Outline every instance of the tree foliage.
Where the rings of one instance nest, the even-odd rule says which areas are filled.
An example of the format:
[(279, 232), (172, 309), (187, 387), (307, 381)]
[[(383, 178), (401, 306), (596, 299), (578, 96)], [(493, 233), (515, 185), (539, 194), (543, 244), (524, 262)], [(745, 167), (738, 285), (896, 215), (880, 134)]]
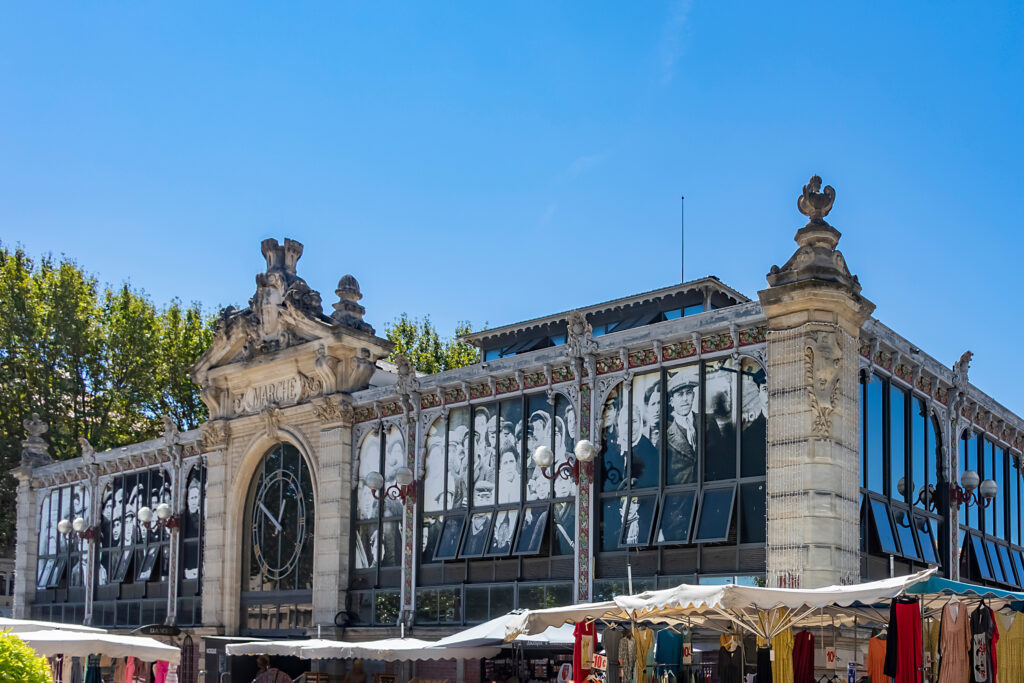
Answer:
[(19, 638), (9, 633), (2, 633), (0, 637), (0, 683), (50, 683), (49, 667), (45, 658), (36, 654), (26, 643)]
[(479, 349), (459, 340), (459, 336), (473, 332), (468, 322), (457, 323), (453, 338), (441, 338), (431, 322), (429, 316), (419, 319), (412, 319), (404, 312), (395, 322), (385, 325), (385, 336), (396, 345), (389, 359), (394, 360), (397, 354), (402, 353), (408, 357), (413, 367), (418, 371), (429, 374), (466, 366), (479, 361)]
[[(213, 317), (204, 315), (197, 303), (186, 307), (176, 300), (159, 310), (145, 294), (126, 285), (104, 288), (71, 259), (46, 257), (35, 262), (20, 249), (10, 249), (0, 244), (0, 464), (6, 473), (20, 462), (20, 442), (24, 435), (22, 420), (36, 411), (49, 426), (48, 439), (55, 459), (79, 456), (78, 437), (86, 437), (98, 451), (158, 436), (161, 430), (160, 414), (169, 414), (183, 430), (197, 427), (207, 414), (187, 370), (212, 341)], [(11, 548), (14, 538), (15, 480), (7, 473), (0, 481), (0, 547)]]

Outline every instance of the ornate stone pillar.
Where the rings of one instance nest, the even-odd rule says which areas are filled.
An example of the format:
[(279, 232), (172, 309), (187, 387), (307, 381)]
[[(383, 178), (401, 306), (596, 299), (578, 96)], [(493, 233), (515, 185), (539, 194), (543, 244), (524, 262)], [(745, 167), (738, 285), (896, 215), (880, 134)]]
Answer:
[(48, 430), (48, 426), (42, 421), (37, 413), (33, 413), (30, 418), (22, 421), (27, 437), (22, 442), (21, 465), (11, 472), (18, 479), (17, 500), (15, 583), (13, 611), (14, 618), (26, 618), (35, 595), (38, 548), (38, 530), (39, 512), (36, 494), (32, 484), (32, 469), (54, 462), (48, 451), (48, 444), (42, 437)]
[(318, 462), (318, 488), (316, 500), (316, 531), (313, 588), (313, 623), (328, 629), (333, 628), (335, 615), (340, 611), (345, 611), (348, 583), (348, 552), (350, 545), (349, 535), (351, 526), (350, 494), (351, 430), (353, 422), (353, 409), (346, 399), (336, 395), (323, 398), (313, 410), (321, 422)]
[(965, 427), (970, 429), (970, 422), (963, 417), (964, 408), (967, 404), (969, 386), (968, 371), (973, 355), (972, 351), (965, 351), (953, 368), (953, 386), (950, 390), (951, 396), (949, 406), (947, 425), (948, 431), (946, 443), (949, 451), (946, 489), (940, 499), (948, 503), (946, 512), (948, 521), (948, 554), (946, 558), (947, 576), (954, 581), (960, 581), (960, 554), (959, 505), (949, 493), (951, 486), (960, 484), (960, 448), (961, 434)]
[(203, 424), (203, 450), (206, 454), (207, 475), (205, 498), (204, 548), (202, 555), (202, 605), (203, 625), (225, 629), (229, 622), (224, 594), (227, 589), (225, 572), (225, 555), (228, 551), (224, 532), (227, 521), (227, 497), (229, 487), (227, 455), (227, 432), (218, 432), (217, 427), (227, 427), (217, 422)]
[[(597, 343), (593, 336), (592, 326), (581, 311), (571, 311), (567, 323), (567, 350), (572, 358), (573, 370), (579, 401), (575, 408), (579, 417), (577, 443), (584, 440), (594, 440), (597, 427), (592, 406), (596, 377), (596, 361)], [(574, 592), (577, 602), (588, 602), (592, 600), (593, 584), (593, 531), (593, 464), (589, 463), (580, 467), (576, 493), (576, 550), (574, 564)], [(584, 380), (584, 365), (586, 376)]]
[(860, 295), (861, 286), (836, 247), (841, 234), (824, 220), (836, 196), (830, 185), (821, 190), (821, 179), (814, 175), (798, 200), (798, 209), (811, 220), (795, 234), (798, 249), (781, 269), (774, 265), (767, 277), (770, 287), (758, 293), (768, 323), (767, 350), (769, 401), (767, 448), (767, 585), (806, 588), (859, 581), (860, 555), (859, 541), (858, 342), (860, 329), (875, 307)]

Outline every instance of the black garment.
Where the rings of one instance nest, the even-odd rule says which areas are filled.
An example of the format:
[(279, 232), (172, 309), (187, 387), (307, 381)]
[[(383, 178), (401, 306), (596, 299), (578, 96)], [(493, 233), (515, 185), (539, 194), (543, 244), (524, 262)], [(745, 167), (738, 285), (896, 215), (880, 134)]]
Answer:
[(971, 683), (993, 683), (996, 679), (996, 665), (993, 640), (996, 630), (994, 617), (990, 608), (983, 603), (970, 615), (971, 649), (971, 656), (969, 661), (971, 669)]
[(759, 647), (757, 651), (757, 683), (773, 683), (772, 665), (771, 658), (771, 647)]
[(743, 662), (741, 649), (738, 646), (732, 653), (724, 646), (720, 648), (718, 656), (718, 672), (720, 683), (743, 683)]
[(887, 632), (888, 636), (883, 671), (886, 676), (895, 677), (897, 673), (898, 665), (898, 629), (895, 609), (897, 600), (893, 599), (890, 604), (890, 618)]

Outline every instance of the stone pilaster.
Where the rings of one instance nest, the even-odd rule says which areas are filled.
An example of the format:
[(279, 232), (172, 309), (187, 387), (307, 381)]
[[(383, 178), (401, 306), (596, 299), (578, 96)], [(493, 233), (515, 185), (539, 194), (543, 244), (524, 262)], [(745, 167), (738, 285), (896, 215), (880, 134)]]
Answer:
[[(225, 613), (229, 605), (238, 610), (237, 600), (233, 603), (225, 599), (224, 594), (229, 588), (229, 581), (225, 574), (225, 564), (229, 552), (238, 552), (237, 543), (230, 550), (225, 544), (225, 529), (227, 521), (228, 467), (225, 450), (219, 449), (206, 454), (206, 502), (202, 577), (203, 586), (202, 598), (203, 625), (224, 629), (229, 622), (229, 615)], [(238, 583), (241, 578), (234, 577)]]
[(335, 614), (345, 610), (348, 582), (348, 552), (350, 545), (350, 509), (351, 409), (345, 413), (348, 420), (324, 425), (320, 433), (318, 460), (318, 490), (316, 515), (313, 599), (313, 622), (327, 629), (333, 628)]
[(18, 481), (17, 496), (15, 587), (13, 605), (13, 617), (26, 619), (29, 615), (29, 608), (35, 596), (38, 538), (38, 508), (35, 491), (31, 485), (31, 467), (23, 466), (12, 471)]
[(774, 267), (768, 277), (770, 287), (758, 293), (769, 327), (767, 346), (769, 409), (767, 456), (767, 576), (769, 585), (806, 588), (859, 581), (859, 547), (858, 340), (860, 328), (875, 306), (860, 295), (860, 285), (836, 247), (841, 234), (824, 220), (835, 198), (831, 186), (821, 191), (821, 179), (815, 176), (805, 188), (797, 206), (811, 220), (795, 235), (799, 248), (783, 268)]

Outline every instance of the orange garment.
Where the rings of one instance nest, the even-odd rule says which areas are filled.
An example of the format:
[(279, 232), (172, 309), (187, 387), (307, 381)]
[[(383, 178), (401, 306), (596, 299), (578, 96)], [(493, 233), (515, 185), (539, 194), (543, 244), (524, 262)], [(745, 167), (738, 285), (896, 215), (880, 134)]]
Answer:
[(867, 663), (867, 672), (871, 679), (871, 683), (890, 683), (891, 678), (884, 674), (884, 667), (887, 645), (886, 641), (874, 636), (869, 641)]
[(955, 607), (956, 617), (954, 618), (950, 602), (943, 608), (940, 631), (940, 650), (941, 654), (938, 683), (964, 683), (970, 680), (970, 665), (968, 660), (970, 649), (970, 633), (968, 625), (969, 617), (966, 606), (958, 602)]

